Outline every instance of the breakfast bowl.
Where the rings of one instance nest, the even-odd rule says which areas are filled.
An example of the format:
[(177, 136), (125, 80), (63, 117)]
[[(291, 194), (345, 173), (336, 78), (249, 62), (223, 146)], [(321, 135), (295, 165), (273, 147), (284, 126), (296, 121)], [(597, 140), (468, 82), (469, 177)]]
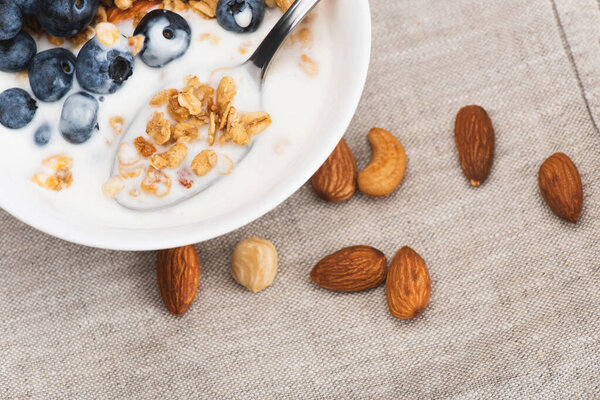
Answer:
[[(181, 77), (182, 87), (190, 82), (199, 62), (205, 62), (206, 70), (235, 65), (249, 56), (282, 14), (278, 9), (267, 10), (261, 25), (253, 33), (237, 33), (222, 29), (215, 19), (203, 19), (190, 10), (180, 12), (191, 26), (190, 43), (187, 54), (160, 68), (144, 64), (137, 55), (132, 71), (114, 92), (99, 93), (78, 71), (72, 87), (62, 100), (54, 102), (35, 100), (37, 109), (31, 122), (25, 127), (10, 129), (0, 125), (0, 142), (5, 154), (0, 160), (4, 178), (0, 207), (29, 225), (48, 234), (82, 245), (117, 250), (153, 250), (175, 247), (204, 241), (232, 231), (258, 218), (277, 206), (303, 185), (328, 157), (344, 134), (356, 110), (365, 82), (370, 57), (371, 31), (368, 0), (323, 0), (284, 45), (275, 58), (264, 83), (261, 109), (238, 111), (269, 113), (269, 127), (252, 137), (244, 156), (234, 163), (226, 154), (231, 143), (213, 143), (216, 154), (211, 184), (194, 196), (172, 205), (144, 210), (127, 208), (114, 196), (130, 196), (142, 202), (159, 193), (123, 188), (122, 181), (131, 184), (148, 176), (151, 166), (129, 180), (136, 173), (134, 167), (114, 173), (113, 162), (123, 143), (122, 135), (134, 115), (160, 93), (164, 83)], [(96, 104), (95, 130), (89, 136), (66, 135), (62, 119), (68, 102), (79, 104), (88, 100)], [(179, 169), (169, 177), (169, 188), (181, 191), (192, 185), (200, 185), (206, 177), (192, 166), (195, 154), (189, 153), (182, 162), (193, 167)], [(17, 73), (0, 72), (0, 92), (14, 87), (35, 92), (33, 80)], [(114, 22), (124, 37), (135, 38), (131, 20)], [(55, 47), (44, 38), (36, 38), (38, 52)], [(110, 183), (118, 182), (119, 194), (111, 193)], [(208, 129), (210, 142), (210, 128), (201, 128), (198, 140), (206, 140), (201, 129)], [(101, 33), (107, 30), (97, 28), (97, 39), (102, 41)], [(218, 94), (221, 83), (217, 81), (213, 85)], [(72, 48), (74, 54), (83, 52)]]

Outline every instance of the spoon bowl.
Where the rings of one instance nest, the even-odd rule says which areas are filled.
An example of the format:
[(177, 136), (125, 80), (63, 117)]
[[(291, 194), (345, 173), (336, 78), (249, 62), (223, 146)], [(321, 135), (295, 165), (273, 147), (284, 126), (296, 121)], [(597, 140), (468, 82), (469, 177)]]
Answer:
[[(296, 0), (271, 30), (247, 61), (237, 66), (219, 68), (212, 71), (194, 70), (194, 76), (216, 88), (223, 77), (231, 77), (235, 83), (237, 92), (235, 101), (236, 109), (242, 113), (262, 110), (262, 87), (270, 65), (278, 50), (292, 32), (320, 0)], [(244, 146), (240, 146), (230, 143), (221, 144), (219, 148), (219, 165), (204, 176), (194, 178), (194, 183), (189, 189), (184, 185), (175, 185), (170, 182), (174, 179), (168, 176), (170, 189), (167, 196), (149, 194), (137, 191), (135, 196), (131, 195), (133, 189), (124, 190), (114, 198), (118, 204), (128, 209), (140, 211), (151, 211), (173, 206), (199, 194), (230, 173), (234, 165), (239, 166), (250, 151), (254, 142), (261, 139), (257, 137), (250, 143)], [(121, 154), (135, 152), (126, 146), (147, 130), (146, 126), (156, 111), (161, 111), (145, 105), (138, 112), (122, 136), (114, 156), (110, 176), (126, 173), (138, 179), (127, 180), (130, 187), (139, 186), (139, 182), (145, 178), (142, 173), (150, 164), (147, 159), (141, 160), (145, 167), (141, 167), (138, 163), (131, 167), (123, 166)], [(211, 147), (204, 140), (185, 143), (188, 148), (188, 158)], [(174, 178), (192, 180), (192, 171), (185, 171), (181, 177), (181, 169)], [(183, 78), (159, 90), (181, 87)]]

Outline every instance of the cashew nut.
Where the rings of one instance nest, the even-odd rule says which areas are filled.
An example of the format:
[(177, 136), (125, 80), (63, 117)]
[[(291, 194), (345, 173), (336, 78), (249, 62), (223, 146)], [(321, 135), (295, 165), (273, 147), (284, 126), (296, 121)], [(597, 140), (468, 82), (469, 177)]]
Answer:
[(371, 162), (358, 174), (358, 185), (360, 190), (367, 195), (378, 197), (383, 197), (392, 193), (400, 185), (405, 173), (407, 161), (404, 149), (400, 142), (389, 132), (383, 129), (377, 128), (372, 128), (368, 134), (368, 138), (373, 150)]

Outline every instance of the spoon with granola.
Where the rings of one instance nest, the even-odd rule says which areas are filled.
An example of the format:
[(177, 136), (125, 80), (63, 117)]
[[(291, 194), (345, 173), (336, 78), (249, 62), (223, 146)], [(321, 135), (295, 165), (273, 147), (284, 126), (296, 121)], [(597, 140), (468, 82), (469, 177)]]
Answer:
[[(141, 108), (122, 138), (114, 158), (111, 175), (102, 188), (105, 195), (112, 197), (122, 206), (132, 210), (149, 211), (172, 206), (198, 194), (232, 171), (246, 157), (252, 146), (254, 137), (265, 130), (271, 123), (270, 114), (260, 110), (263, 83), (267, 76), (269, 67), (275, 55), (290, 34), (320, 0), (296, 0), (268, 34), (247, 61), (237, 66), (186, 76), (183, 81), (158, 92), (149, 102), (150, 106)], [(237, 110), (253, 110), (241, 113)]]

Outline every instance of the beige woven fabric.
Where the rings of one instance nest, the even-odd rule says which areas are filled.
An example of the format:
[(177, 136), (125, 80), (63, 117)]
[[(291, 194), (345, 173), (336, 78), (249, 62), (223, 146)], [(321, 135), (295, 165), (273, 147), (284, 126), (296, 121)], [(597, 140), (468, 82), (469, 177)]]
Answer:
[[(402, 398), (527, 399), (600, 398), (600, 134), (596, 124), (600, 119), (600, 4), (593, 0), (377, 0), (372, 1), (373, 53), (370, 74), (360, 107), (346, 137), (361, 168), (371, 155), (365, 134), (373, 124), (392, 130), (404, 143), (409, 159), (407, 176), (400, 189), (389, 198), (374, 200), (358, 194), (345, 204), (331, 205), (318, 200), (308, 184), (273, 212), (239, 231), (197, 246), (202, 260), (201, 285), (195, 302), (184, 318), (172, 318), (162, 305), (155, 280), (155, 254), (104, 251), (81, 247), (36, 232), (0, 210), (0, 398), (63, 398), (398, 399)], [(432, 280), (431, 303), (422, 316), (408, 323), (394, 319), (387, 311), (383, 287), (357, 294), (339, 294), (320, 289), (309, 281), (309, 270), (320, 257), (350, 244), (371, 244), (391, 257), (401, 245), (410, 245), (427, 260)], [(497, 131), (496, 159), (489, 180), (477, 190), (470, 187), (460, 171), (453, 141), (453, 119), (460, 106), (478, 103), (488, 110)], [(585, 190), (583, 216), (576, 226), (553, 217), (537, 191), (537, 168), (554, 151), (566, 151), (580, 169)], [(280, 252), (280, 271), (272, 287), (256, 295), (235, 284), (229, 273), (229, 256), (237, 241), (250, 234), (272, 239)]]

